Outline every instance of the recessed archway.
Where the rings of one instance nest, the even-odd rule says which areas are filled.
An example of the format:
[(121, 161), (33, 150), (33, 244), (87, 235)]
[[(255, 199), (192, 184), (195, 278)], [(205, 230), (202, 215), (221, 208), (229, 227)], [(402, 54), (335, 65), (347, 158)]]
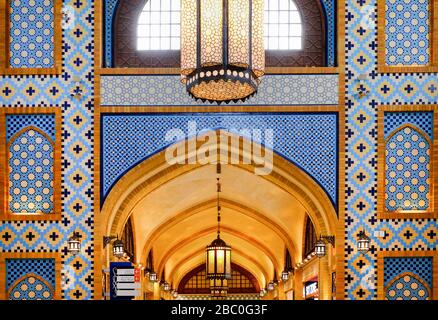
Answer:
[[(176, 282), (180, 280), (184, 273), (203, 261), (202, 253), (209, 238), (213, 239), (215, 228), (215, 166), (195, 164), (191, 165), (170, 165), (166, 162), (164, 150), (141, 163), (121, 178), (111, 191), (103, 205), (101, 219), (101, 235), (120, 234), (129, 216), (133, 219), (135, 225), (137, 254), (134, 262), (144, 264), (150, 250), (154, 250), (155, 269), (160, 273), (166, 269), (166, 276)], [(273, 170), (268, 176), (258, 176), (253, 174), (254, 166), (241, 164), (223, 166), (222, 181), (223, 185), (224, 231), (236, 252), (236, 258), (243, 264), (252, 261), (254, 274), (258, 274), (259, 282), (265, 284), (271, 280), (274, 274), (280, 274), (284, 265), (284, 248), (288, 248), (294, 263), (300, 262), (302, 257), (302, 231), (306, 215), (312, 219), (317, 233), (335, 235), (337, 224), (336, 212), (324, 190), (307, 174), (280, 156), (274, 155), (272, 160)], [(102, 253), (102, 262), (106, 266), (112, 258), (107, 250)], [(244, 154), (245, 150), (229, 147), (230, 153)], [(334, 259), (328, 259), (328, 270), (334, 270)], [(329, 290), (328, 275), (325, 286)], [(241, 226), (238, 231), (233, 223)]]

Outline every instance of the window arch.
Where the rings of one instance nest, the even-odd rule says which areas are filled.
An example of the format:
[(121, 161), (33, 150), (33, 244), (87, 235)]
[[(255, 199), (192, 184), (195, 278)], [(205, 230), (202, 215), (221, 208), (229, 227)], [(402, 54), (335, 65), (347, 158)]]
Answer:
[(180, 50), (180, 19), (181, 5), (180, 1), (162, 0), (148, 0), (140, 13), (138, 20), (137, 37), (137, 50), (141, 51), (148, 50)]
[(317, 237), (314, 226), (309, 216), (306, 216), (305, 220), (305, 224), (304, 243), (303, 258), (305, 258), (314, 251), (314, 249), (317, 239)]
[[(114, 41), (113, 45), (114, 67), (128, 67), (135, 68), (146, 67), (179, 68), (180, 64), (180, 53), (179, 18), (180, 8), (179, 4), (169, 4), (176, 1), (166, 0), (120, 0), (114, 19)], [(326, 21), (324, 15), (324, 9), (320, 0), (265, 0), (266, 12), (265, 29), (267, 29), (266, 42), (266, 67), (287, 67), (326, 66)]]
[(132, 261), (134, 261), (135, 253), (134, 234), (132, 221), (131, 216), (125, 225), (122, 236), (122, 240), (124, 244), (124, 249), (126, 253), (131, 260)]
[[(201, 265), (184, 276), (179, 285), (177, 290), (179, 294), (210, 294), (210, 281), (206, 279), (206, 274), (205, 265)], [(229, 294), (258, 293), (260, 292), (259, 284), (254, 276), (247, 270), (235, 264), (232, 264), (232, 279), (228, 281), (229, 290), (228, 291)]]
[(283, 0), (265, 0), (265, 49), (268, 50), (302, 50), (302, 21), (300, 12), (297, 7), (294, 0), (285, 1)]

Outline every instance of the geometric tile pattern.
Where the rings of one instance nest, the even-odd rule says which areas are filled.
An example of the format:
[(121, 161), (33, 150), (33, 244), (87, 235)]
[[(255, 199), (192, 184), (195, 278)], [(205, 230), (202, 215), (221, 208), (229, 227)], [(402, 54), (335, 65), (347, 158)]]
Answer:
[(48, 139), (41, 133), (33, 129), (29, 129), (13, 139), (9, 149), (9, 209), (11, 213), (31, 214), (52, 213), (54, 208), (53, 202), (54, 190), (53, 192), (54, 170), (54, 142)]
[(385, 31), (386, 39), (386, 64), (391, 66), (416, 65), (425, 65), (429, 64), (429, 57), (430, 53), (429, 42), (429, 26), (430, 22), (429, 16), (430, 0), (386, 0), (386, 14), (385, 19), (386, 27)]
[(397, 131), (386, 143), (386, 169), (385, 190), (386, 210), (390, 211), (411, 210), (426, 210), (429, 208), (430, 174), (430, 144), (421, 133), (410, 127), (406, 127)]
[(396, 278), (390, 286), (386, 288), (386, 293), (385, 300), (428, 300), (430, 295), (429, 290), (421, 281), (421, 280), (414, 276), (409, 273), (406, 273)]
[(10, 1), (10, 59), (9, 63), (12, 68), (46, 68), (53, 67), (54, 63), (54, 0), (29, 0), (27, 1), (15, 0)]
[(16, 284), (9, 294), (9, 299), (12, 300), (53, 300), (54, 294), (53, 289), (48, 286), (45, 282), (32, 275), (29, 275)]
[(196, 122), (198, 131), (209, 128), (221, 128), (230, 130), (257, 129), (264, 133), (268, 129), (272, 129), (274, 134), (273, 148), (275, 152), (294, 163), (305, 171), (319, 183), (336, 205), (337, 201), (337, 138), (338, 134), (337, 117), (336, 113), (306, 114), (283, 113), (279, 115), (274, 113), (252, 114), (215, 114), (203, 113), (202, 115), (196, 114), (171, 114), (161, 115), (147, 114), (129, 114), (125, 115), (117, 114), (104, 114), (101, 121), (102, 125), (102, 183), (103, 199), (108, 193), (110, 189), (123, 174), (143, 160), (162, 150), (170, 144), (164, 138), (169, 129), (180, 128), (189, 137), (188, 123), (192, 121)]
[[(346, 123), (346, 155), (345, 168), (346, 172), (345, 199), (345, 225), (346, 231), (345, 244), (345, 298), (355, 300), (368, 300), (377, 298), (377, 256), (378, 250), (390, 251), (411, 250), (436, 250), (438, 243), (438, 225), (436, 220), (413, 219), (409, 220), (377, 220), (377, 152), (378, 138), (377, 117), (379, 105), (422, 105), (438, 103), (438, 74), (381, 74), (377, 72), (377, 0), (346, 0), (345, 7), (338, 9), (345, 12), (346, 36), (345, 42), (346, 68), (345, 101)], [(356, 251), (357, 235), (360, 230), (365, 230), (372, 238), (372, 250), (365, 255)], [(385, 238), (375, 238), (371, 236), (380, 229), (385, 232)], [(364, 97), (359, 96), (358, 88), (369, 90), (369, 94)], [(363, 73), (368, 77), (362, 81), (357, 80)]]
[(7, 289), (10, 289), (13, 284), (19, 279), (30, 273), (31, 273), (43, 279), (53, 288), (55, 287), (55, 259), (6, 259), (6, 281)]
[(398, 128), (405, 125), (412, 125), (422, 130), (425, 135), (433, 142), (433, 120), (434, 112), (384, 112), (384, 134), (385, 140), (389, 138), (387, 137), (394, 132)]
[(384, 257), (384, 285), (385, 287), (398, 276), (407, 272), (409, 272), (417, 276), (421, 279), (431, 288), (433, 283), (433, 277), (432, 279), (433, 269), (433, 261), (432, 257)]
[[(62, 122), (61, 143), (62, 147), (61, 178), (62, 216), (60, 221), (53, 222), (43, 221), (22, 222), (16, 221), (0, 221), (0, 252), (59, 252), (61, 256), (61, 275), (72, 280), (61, 285), (61, 298), (69, 300), (85, 300), (94, 298), (93, 264), (94, 256), (93, 167), (94, 163), (93, 148), (93, 118), (94, 104), (93, 96), (94, 74), (94, 0), (73, 1), (63, 0), (63, 6), (73, 15), (72, 23), (64, 25), (62, 32), (63, 41), (62, 48), (63, 67), (60, 76), (0, 76), (0, 100), (5, 108), (18, 106), (37, 107), (58, 107), (62, 112)], [(67, 240), (76, 230), (81, 238), (81, 252), (74, 257), (66, 251)], [(80, 98), (72, 97), (71, 93), (77, 85), (75, 78), (79, 78), (84, 89)], [(48, 131), (38, 126), (44, 133)]]
[(16, 114), (12, 115), (7, 113), (6, 118), (6, 142), (9, 142), (12, 137), (18, 132), (22, 130), (27, 127), (31, 126), (35, 127), (39, 129), (52, 139), (52, 141), (55, 141), (55, 132), (56, 134), (55, 125), (55, 114), (36, 114), (24, 115)]
[[(109, 106), (176, 106), (211, 105), (200, 101), (196, 102), (192, 98), (188, 96), (185, 88), (180, 81), (179, 76), (169, 75), (158, 75), (156, 76), (103, 76), (101, 82), (102, 105)], [(267, 75), (263, 79), (256, 96), (244, 103), (230, 103), (230, 105), (338, 105), (338, 75)]]
[[(321, 0), (326, 18), (327, 48), (327, 67), (335, 66), (336, 60), (336, 11), (336, 0)], [(104, 59), (104, 65), (108, 68), (112, 67), (113, 63), (113, 25), (115, 13), (119, 0), (107, 0), (103, 2), (104, 6), (104, 27), (105, 33), (104, 37), (105, 39), (104, 52), (105, 50)]]

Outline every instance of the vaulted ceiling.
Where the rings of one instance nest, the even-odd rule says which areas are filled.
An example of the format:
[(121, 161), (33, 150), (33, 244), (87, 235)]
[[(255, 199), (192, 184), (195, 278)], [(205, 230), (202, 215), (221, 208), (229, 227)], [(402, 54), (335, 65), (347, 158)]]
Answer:
[[(243, 266), (255, 275), (262, 287), (271, 280), (275, 269), (279, 274), (284, 266), (284, 257), (285, 247), (289, 248), (294, 261), (301, 261), (304, 224), (306, 210), (297, 198), (266, 179), (234, 166), (223, 166), (221, 178), (222, 186), (222, 237), (233, 249), (233, 262)], [(134, 226), (137, 263), (142, 261), (151, 248), (154, 254), (154, 266), (158, 272), (165, 270), (167, 280), (177, 285), (184, 275), (204, 261), (205, 257), (204, 248), (216, 237), (216, 166), (207, 165), (179, 176), (160, 186), (139, 201), (131, 211)]]

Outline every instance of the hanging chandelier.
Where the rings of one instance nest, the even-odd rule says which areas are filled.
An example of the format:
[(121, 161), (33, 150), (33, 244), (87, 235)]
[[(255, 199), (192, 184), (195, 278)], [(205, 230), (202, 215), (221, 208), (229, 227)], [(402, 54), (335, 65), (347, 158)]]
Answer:
[(210, 279), (212, 298), (217, 298), (226, 296), (228, 291), (227, 280), (231, 280), (231, 247), (226, 244), (220, 237), (221, 229), (220, 231), (221, 213), (220, 197), (221, 187), (220, 179), (219, 177), (221, 173), (221, 165), (218, 163), (217, 168), (218, 179), (217, 177), (217, 214), (218, 212), (217, 220), (218, 224), (217, 237), (210, 245), (206, 247), (206, 277), (209, 281)]
[(264, 0), (182, 0), (181, 44), (181, 71), (182, 81), (186, 86), (187, 92), (197, 100), (221, 103), (244, 101), (258, 92), (258, 87), (264, 74), (265, 58), (263, 26), (264, 8)]

